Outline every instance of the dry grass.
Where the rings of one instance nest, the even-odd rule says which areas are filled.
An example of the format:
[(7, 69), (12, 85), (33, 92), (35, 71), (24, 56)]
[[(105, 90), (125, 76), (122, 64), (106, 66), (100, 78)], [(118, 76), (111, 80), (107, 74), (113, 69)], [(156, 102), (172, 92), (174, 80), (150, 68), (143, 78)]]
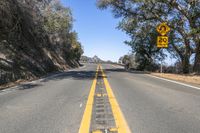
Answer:
[(188, 83), (196, 84), (200, 85), (200, 76), (192, 75), (186, 75), (176, 74), (162, 73), (151, 73), (151, 75), (153, 75), (169, 79), (180, 81)]

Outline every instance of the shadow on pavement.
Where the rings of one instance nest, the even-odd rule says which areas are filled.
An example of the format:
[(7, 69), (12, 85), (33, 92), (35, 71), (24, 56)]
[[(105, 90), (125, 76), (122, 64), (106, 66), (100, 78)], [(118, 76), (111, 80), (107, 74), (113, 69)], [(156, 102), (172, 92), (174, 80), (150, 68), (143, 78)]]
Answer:
[(41, 86), (40, 84), (35, 84), (29, 83), (27, 84), (23, 84), (19, 85), (19, 89), (17, 90), (22, 90), (33, 89), (33, 88)]
[(103, 70), (107, 73), (108, 72), (124, 72), (128, 73), (141, 74), (148, 74), (150, 73), (145, 71), (131, 70), (126, 70), (122, 68), (115, 68), (111, 69), (105, 69)]
[[(47, 82), (52, 80), (56, 81), (64, 79), (68, 79), (70, 78), (76, 80), (93, 80), (95, 76), (96, 71), (68, 71), (66, 72), (57, 72), (54, 74), (50, 75), (50, 76), (45, 78), (42, 80), (40, 81), (43, 82)], [(42, 86), (42, 84), (34, 83), (24, 83), (26, 84), (21, 84), (18, 86), (18, 90), (25, 90), (32, 89), (37, 87)], [(100, 74), (99, 77), (101, 76)]]
[[(83, 80), (93, 80), (95, 76), (96, 72), (97, 71), (69, 71), (65, 72), (59, 72), (54, 75), (52, 75), (48, 77), (44, 78), (46, 79), (41, 80), (41, 82), (46, 82), (54, 80), (55, 81), (66, 79)], [(147, 72), (139, 71), (130, 70), (128, 71), (122, 68), (114, 68), (110, 69), (104, 69), (104, 72), (107, 74), (111, 72), (123, 72), (127, 73), (142, 74), (147, 74)], [(25, 90), (30, 89), (41, 86), (43, 85), (39, 84), (35, 84), (30, 83), (26, 84), (22, 84), (19, 86), (19, 90)], [(107, 78), (107, 76), (103, 77), (101, 73), (99, 73), (98, 76), (98, 78)]]
[(62, 72), (58, 74), (54, 75), (50, 77), (48, 77), (41, 81), (42, 82), (47, 82), (51, 80), (60, 80), (64, 79), (71, 78), (75, 80), (90, 80), (94, 79), (96, 71), (69, 71), (67, 72)]
[[(49, 77), (46, 77), (42, 80), (39, 82), (45, 82), (52, 81), (52, 80), (56, 81), (64, 79), (71, 79), (69, 78), (76, 80), (93, 80), (95, 76), (96, 71), (69, 71), (65, 72), (57, 72), (48, 76)], [(21, 84), (18, 86), (18, 90), (25, 90), (32, 89), (37, 87), (42, 86), (42, 84), (34, 83), (24, 83), (26, 84)]]

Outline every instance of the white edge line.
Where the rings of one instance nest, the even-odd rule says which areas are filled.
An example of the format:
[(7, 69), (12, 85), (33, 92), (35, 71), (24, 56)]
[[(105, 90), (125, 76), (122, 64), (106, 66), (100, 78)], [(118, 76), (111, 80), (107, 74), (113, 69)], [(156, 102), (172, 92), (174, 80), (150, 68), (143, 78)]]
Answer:
[(112, 67), (120, 69), (125, 67), (118, 65), (114, 64), (116, 65), (111, 64)]
[(183, 83), (171, 80), (159, 77), (151, 75), (146, 75), (152, 77), (163, 80), (174, 83), (188, 87), (193, 88), (199, 90), (200, 90), (200, 88), (195, 86), (190, 85)]

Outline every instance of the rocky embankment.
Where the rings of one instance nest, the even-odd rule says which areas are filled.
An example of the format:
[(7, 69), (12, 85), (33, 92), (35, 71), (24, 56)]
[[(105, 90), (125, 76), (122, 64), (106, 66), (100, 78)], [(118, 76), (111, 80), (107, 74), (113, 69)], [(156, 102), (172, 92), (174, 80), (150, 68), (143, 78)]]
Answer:
[[(71, 31), (72, 25), (70, 20), (72, 16), (70, 10), (67, 8), (62, 7), (61, 3), (54, 3), (50, 0), (1, 0), (0, 3), (0, 69), (0, 85), (11, 82), (16, 81), (20, 79), (26, 80), (42, 76), (51, 72), (65, 70), (69, 68), (79, 66), (79, 60), (82, 53), (82, 49), (80, 44), (77, 40), (76, 33)], [(61, 16), (63, 11), (65, 15), (68, 11), (68, 15)], [(49, 22), (54, 22), (50, 26)], [(54, 16), (59, 16), (59, 18), (55, 18)], [(67, 25), (62, 25), (64, 23)], [(57, 14), (61, 14), (60, 16)], [(58, 28), (56, 27), (61, 26)]]

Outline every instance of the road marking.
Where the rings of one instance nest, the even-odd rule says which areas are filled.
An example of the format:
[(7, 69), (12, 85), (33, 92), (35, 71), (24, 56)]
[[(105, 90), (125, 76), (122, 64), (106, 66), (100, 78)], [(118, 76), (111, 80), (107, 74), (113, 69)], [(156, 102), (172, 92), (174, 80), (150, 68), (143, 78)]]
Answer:
[(82, 106), (82, 102), (80, 105), (80, 109)]
[(100, 65), (100, 69), (102, 73), (102, 75), (106, 89), (108, 95), (109, 101), (111, 105), (112, 111), (114, 116), (117, 129), (118, 133), (131, 133), (131, 132), (126, 121), (122, 112), (120, 108), (116, 99), (112, 90), (105, 74), (101, 66)]
[(115, 65), (110, 65), (113, 66), (115, 68), (121, 69), (119, 68), (125, 68), (123, 66)]
[(116, 128), (110, 128), (109, 131), (112, 132), (117, 132), (119, 130)]
[(146, 75), (152, 77), (162, 80), (163, 80), (174, 83), (188, 87), (195, 89), (200, 90), (200, 88), (195, 86), (190, 85), (183, 83), (171, 80), (159, 77), (151, 75)]
[(79, 133), (89, 133), (90, 129), (91, 118), (92, 116), (92, 111), (94, 99), (94, 97), (96, 86), (97, 78), (99, 69), (99, 65), (98, 64), (96, 72), (95, 77), (92, 84), (88, 98), (85, 109), (81, 123), (79, 130)]
[(96, 94), (97, 97), (101, 97), (102, 95), (98, 93), (99, 94)]
[(91, 133), (102, 133), (102, 131), (98, 130), (94, 131)]

